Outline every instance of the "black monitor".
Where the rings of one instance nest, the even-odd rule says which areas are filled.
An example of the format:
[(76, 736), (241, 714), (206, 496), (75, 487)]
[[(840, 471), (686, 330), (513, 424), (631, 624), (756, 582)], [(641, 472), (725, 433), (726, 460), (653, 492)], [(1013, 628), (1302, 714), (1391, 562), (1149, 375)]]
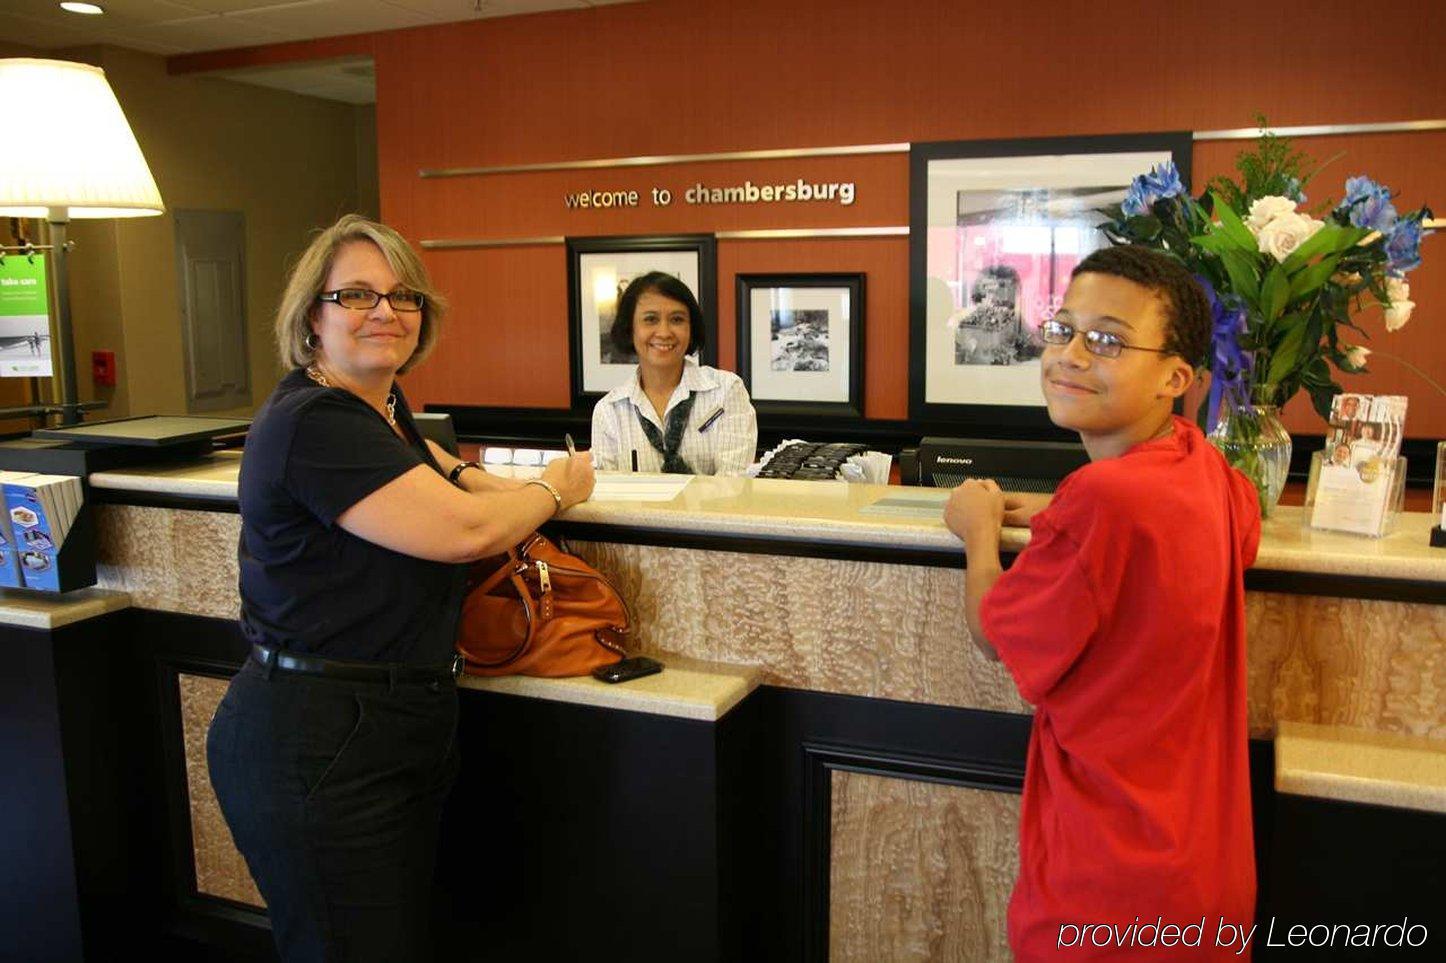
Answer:
[(1006, 491), (1053, 492), (1066, 475), (1088, 462), (1088, 455), (1080, 443), (986, 439), (966, 439), (926, 437), (907, 460), (901, 455), (901, 480), (902, 484), (952, 488), (968, 478), (992, 478)]
[(424, 413), (413, 413), (414, 421), (420, 434), (424, 439), (431, 440), (444, 450), (455, 457), (460, 457), (458, 442), (450, 414), (442, 413)]

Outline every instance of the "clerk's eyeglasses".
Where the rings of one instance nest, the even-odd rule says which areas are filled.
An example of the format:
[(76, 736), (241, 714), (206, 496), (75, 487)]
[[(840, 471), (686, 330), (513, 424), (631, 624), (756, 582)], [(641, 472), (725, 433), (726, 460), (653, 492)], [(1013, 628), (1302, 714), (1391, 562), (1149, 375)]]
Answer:
[(402, 290), (385, 294), (363, 288), (346, 288), (322, 293), (317, 296), (318, 301), (335, 303), (346, 308), (358, 310), (367, 310), (376, 307), (381, 299), (385, 298), (393, 310), (401, 312), (415, 312), (421, 310), (425, 302), (424, 295), (418, 292)]
[(1137, 350), (1168, 355), (1174, 353), (1167, 349), (1148, 348), (1128, 344), (1118, 335), (1111, 332), (1093, 329), (1081, 331), (1070, 324), (1052, 317), (1042, 323), (1039, 330), (1041, 340), (1046, 344), (1061, 346), (1068, 345), (1077, 333), (1083, 334), (1085, 350), (1096, 356), (1106, 358), (1118, 358), (1123, 350)]

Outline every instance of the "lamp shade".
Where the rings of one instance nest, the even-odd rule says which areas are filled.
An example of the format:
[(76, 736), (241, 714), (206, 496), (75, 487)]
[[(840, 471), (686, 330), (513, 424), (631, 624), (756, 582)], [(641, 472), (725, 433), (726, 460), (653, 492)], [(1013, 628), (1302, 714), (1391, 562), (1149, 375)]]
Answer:
[(45, 217), (50, 208), (64, 208), (72, 218), (103, 218), (154, 215), (164, 211), (162, 199), (138, 144), (103, 71), (93, 66), (65, 61), (20, 58), (0, 60), (0, 91), (4, 105), (4, 134), (0, 138), (0, 216)]

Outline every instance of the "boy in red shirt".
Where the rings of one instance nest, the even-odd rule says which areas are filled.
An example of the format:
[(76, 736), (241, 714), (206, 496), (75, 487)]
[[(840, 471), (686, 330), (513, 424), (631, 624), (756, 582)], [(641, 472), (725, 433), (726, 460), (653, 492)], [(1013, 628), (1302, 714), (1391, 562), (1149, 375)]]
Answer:
[[(1079, 432), (1091, 462), (1062, 481), (1053, 497), (1004, 495), (992, 481), (968, 480), (951, 494), (944, 521), (965, 542), (966, 616), (975, 644), (1008, 667), (1023, 697), (1035, 706), (1021, 810), (1019, 878), (1009, 907), (1009, 938), (1017, 961), (1104, 959), (1249, 959), (1240, 949), (1254, 917), (1255, 879), (1247, 741), (1243, 571), (1253, 562), (1259, 538), (1259, 509), (1253, 485), (1227, 465), (1194, 424), (1171, 413), (1208, 349), (1212, 316), (1202, 291), (1184, 268), (1163, 254), (1140, 248), (1115, 247), (1093, 252), (1076, 267), (1060, 311), (1043, 326), (1042, 387), (1053, 423)], [(998, 558), (1000, 525), (1031, 526), (1031, 541), (1005, 573)]]

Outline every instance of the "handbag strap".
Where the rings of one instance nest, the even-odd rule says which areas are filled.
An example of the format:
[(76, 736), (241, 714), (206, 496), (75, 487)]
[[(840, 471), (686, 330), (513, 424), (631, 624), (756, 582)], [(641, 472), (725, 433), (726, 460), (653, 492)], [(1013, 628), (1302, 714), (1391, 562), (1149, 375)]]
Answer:
[(537, 601), (532, 598), (526, 582), (521, 573), (522, 567), (516, 548), (508, 548), (508, 559), (474, 590), (485, 594), (498, 585), (503, 578), (510, 578), (522, 604), (527, 627), (526, 633), (515, 649), (505, 657), (494, 661), (481, 661), (464, 652), (464, 660), (479, 667), (492, 668), (506, 665), (518, 659), (530, 649), (535, 637), (538, 621)]

